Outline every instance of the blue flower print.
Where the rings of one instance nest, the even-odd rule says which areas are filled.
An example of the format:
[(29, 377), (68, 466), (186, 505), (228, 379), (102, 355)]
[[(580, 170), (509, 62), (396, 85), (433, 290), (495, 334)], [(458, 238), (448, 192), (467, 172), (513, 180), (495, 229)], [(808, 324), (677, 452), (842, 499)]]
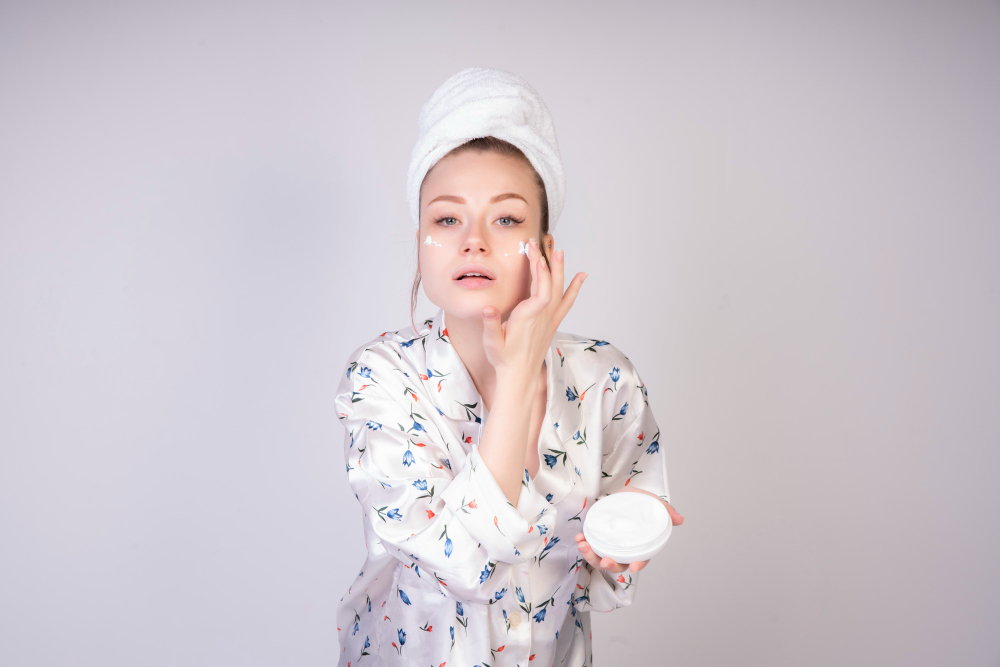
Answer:
[(652, 454), (658, 452), (659, 448), (658, 441), (654, 440), (649, 446), (646, 451), (646, 454)]
[(450, 626), (450, 637), (453, 641), (454, 639), (454, 626)]
[(413, 482), (413, 486), (420, 490), (425, 491), (427, 490), (427, 480), (417, 480)]
[(393, 508), (386, 513), (388, 518), (401, 521), (402, 519), (402, 515), (400, 512), (399, 508)]
[(555, 423), (554, 424), (554, 428), (557, 429), (559, 428), (559, 423), (557, 422)]
[(546, 495), (546, 500), (549, 502), (551, 502), (553, 497), (554, 497), (552, 493), (550, 493)]
[(358, 370), (358, 374), (362, 377), (367, 379), (371, 379), (371, 369), (368, 367), (362, 367)]
[(525, 482), (530, 481), (530, 479), (529, 474), (527, 469), (524, 469), (525, 477)]
[(444, 554), (445, 552), (446, 557), (450, 557), (453, 551), (453, 544), (451, 538), (446, 538), (444, 549)]
[(566, 392), (567, 400), (571, 402), (576, 400), (579, 396), (567, 385)]
[(488, 565), (487, 565), (482, 572), (480, 576), (480, 584), (484, 583), (489, 576), (490, 574), (490, 570)]
[(369, 420), (365, 423), (367, 427), (372, 430), (382, 430), (382, 424), (371, 420)]
[(546, 613), (546, 608), (543, 608), (537, 612), (534, 616), (535, 622), (540, 622), (544, 620)]
[(550, 468), (554, 468), (554, 465), (558, 462), (558, 458), (554, 456), (549, 454), (544, 454), (545, 462)]
[(406, 341), (400, 342), (401, 347), (409, 347), (418, 339), (416, 338), (415, 338), (408, 341)]
[(579, 429), (578, 429), (571, 439), (578, 440), (579, 440), (581, 435), (581, 433)]
[(408, 466), (412, 465), (415, 461), (414, 454), (409, 450), (405, 450), (403, 460), (403, 465)]
[(543, 552), (547, 551), (553, 548), (560, 540), (559, 536), (554, 536), (556, 537), (551, 538), (545, 546)]
[(356, 621), (354, 625), (354, 628), (352, 634), (353, 635), (357, 633), (359, 629), (359, 622)]
[(404, 630), (402, 629), (398, 629), (398, 637), (401, 647), (404, 643), (405, 645), (406, 638), (406, 634)]
[(621, 408), (619, 412), (612, 417), (612, 421), (618, 420), (623, 418), (626, 414), (628, 406), (628, 402), (625, 402)]
[(516, 587), (515, 590), (516, 597), (518, 598), (519, 602), (523, 603), (526, 601), (525, 600), (524, 596), (520, 587)]
[(398, 589), (398, 592), (401, 599), (406, 605), (411, 605), (411, 603), (408, 597), (402, 589)]
[(435, 408), (438, 411), (439, 415), (444, 416), (444, 414), (436, 405)]
[(449, 470), (453, 469), (451, 467), (450, 460), (446, 458), (447, 459), (443, 459), (443, 461), (444, 465), (448, 467)]
[(620, 379), (620, 370), (618, 367), (614, 367), (612, 371), (608, 374), (612, 380), (614, 384)]
[(456, 601), (456, 611), (457, 615), (462, 616), (464, 616), (464, 612), (462, 603), (460, 601)]
[(540, 535), (544, 535), (548, 532), (548, 527), (543, 524), (540, 524), (536, 526), (539, 530)]
[(415, 421), (413, 423), (412, 430), (426, 432), (426, 431), (422, 425)]
[(506, 587), (495, 593), (495, 600), (499, 600), (502, 599), (507, 591)]

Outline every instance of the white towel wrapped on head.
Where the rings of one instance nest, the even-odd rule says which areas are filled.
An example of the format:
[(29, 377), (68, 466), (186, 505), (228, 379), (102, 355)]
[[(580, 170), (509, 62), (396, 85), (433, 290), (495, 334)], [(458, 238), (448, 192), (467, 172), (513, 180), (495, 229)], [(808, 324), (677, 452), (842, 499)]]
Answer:
[(553, 229), (558, 221), (565, 201), (565, 177), (553, 123), (547, 107), (533, 87), (520, 77), (510, 72), (491, 68), (473, 67), (458, 72), (445, 81), (427, 100), (421, 108), (418, 121), (418, 138), (412, 152), (407, 181), (407, 196), (412, 218), (419, 230), (419, 190), (425, 175), (433, 165), (452, 149), (474, 138), (492, 136), (513, 144), (524, 153), (545, 184), (548, 203), (549, 231)]

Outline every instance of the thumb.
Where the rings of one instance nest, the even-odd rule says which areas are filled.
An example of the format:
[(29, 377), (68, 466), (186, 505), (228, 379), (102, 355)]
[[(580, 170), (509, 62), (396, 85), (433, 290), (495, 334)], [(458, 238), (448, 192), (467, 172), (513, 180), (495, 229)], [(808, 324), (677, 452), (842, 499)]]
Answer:
[(498, 309), (492, 306), (485, 306), (482, 311), (484, 328), (483, 337), (483, 342), (485, 350), (489, 353), (498, 353), (504, 348), (504, 337), (502, 332), (500, 315)]

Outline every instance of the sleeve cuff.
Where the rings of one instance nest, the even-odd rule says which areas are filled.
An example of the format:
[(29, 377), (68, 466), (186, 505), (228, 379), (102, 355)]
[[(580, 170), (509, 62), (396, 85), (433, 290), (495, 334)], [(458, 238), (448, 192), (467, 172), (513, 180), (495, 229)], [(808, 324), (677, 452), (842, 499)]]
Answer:
[(466, 464), (440, 496), (447, 506), (466, 529), (487, 551), (492, 559), (511, 564), (520, 564), (531, 560), (546, 548), (549, 534), (555, 527), (556, 509), (534, 490), (530, 482), (522, 483), (516, 509), (509, 501), (479, 454), (479, 445), (475, 443)]

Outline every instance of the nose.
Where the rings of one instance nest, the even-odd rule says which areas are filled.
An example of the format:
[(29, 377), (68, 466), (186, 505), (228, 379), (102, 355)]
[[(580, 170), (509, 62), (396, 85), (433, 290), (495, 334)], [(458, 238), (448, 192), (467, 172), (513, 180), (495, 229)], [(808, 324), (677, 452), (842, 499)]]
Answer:
[(478, 220), (467, 226), (468, 230), (462, 244), (462, 254), (467, 255), (486, 254), (490, 251), (483, 228), (483, 223)]

